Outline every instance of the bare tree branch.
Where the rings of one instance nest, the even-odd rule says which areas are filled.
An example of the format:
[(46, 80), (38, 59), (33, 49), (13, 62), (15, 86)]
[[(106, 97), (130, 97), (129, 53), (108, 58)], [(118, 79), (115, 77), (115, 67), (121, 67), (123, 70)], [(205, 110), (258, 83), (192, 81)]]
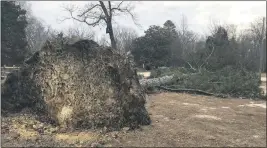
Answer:
[(121, 1), (116, 8), (112, 8), (111, 11), (115, 10), (116, 9), (120, 8), (120, 7), (123, 2), (124, 1)]
[(103, 2), (101, 1), (99, 1), (102, 9), (103, 9), (104, 13), (106, 16), (106, 17), (110, 17), (109, 16), (108, 12)]
[(125, 53), (128, 52), (132, 44), (132, 41), (136, 38), (138, 37), (137, 33), (134, 29), (126, 27), (120, 26), (116, 26), (113, 31), (114, 31), (114, 35), (117, 45), (118, 51), (119, 49), (121, 53)]
[(134, 24), (140, 28), (141, 28), (141, 26), (137, 21), (136, 14), (135, 14), (131, 11), (135, 8), (133, 7), (131, 7), (129, 3), (127, 6), (123, 7), (121, 7), (121, 6), (123, 2), (123, 1), (119, 3), (117, 7), (113, 8), (112, 9), (113, 14), (114, 12), (114, 16), (116, 16), (116, 11), (123, 13), (126, 15), (130, 15), (132, 20), (133, 20)]
[(97, 7), (101, 7), (101, 5), (97, 4), (93, 5), (92, 4), (90, 8), (89, 8), (81, 14), (77, 16), (81, 17), (84, 16), (84, 15), (92, 10)]
[(203, 65), (207, 63), (208, 59), (210, 58), (214, 51), (214, 47), (213, 45), (212, 50), (211, 52), (205, 60), (201, 65), (199, 68), (200, 69), (201, 69)]
[(100, 0), (98, 4), (90, 4), (86, 6), (85, 5), (86, 9), (80, 11), (79, 15), (74, 16), (74, 7), (68, 7), (70, 8), (65, 7), (65, 10), (69, 11), (70, 17), (64, 18), (62, 21), (69, 19), (72, 19), (79, 22), (87, 24), (89, 26), (94, 26), (102, 24), (102, 19), (105, 23), (106, 27), (106, 33), (108, 33), (110, 38), (112, 47), (116, 49), (116, 42), (114, 37), (112, 25), (113, 17), (123, 13), (131, 16), (132, 19), (137, 26), (141, 26), (137, 23), (134, 13), (131, 11), (135, 8), (129, 5), (123, 6), (122, 7), (123, 1), (119, 2), (118, 5), (115, 6), (111, 4), (113, 2), (109, 1), (108, 2), (108, 6), (105, 6), (104, 2)]
[(71, 17), (69, 18), (64, 18), (63, 21), (67, 19), (73, 19), (79, 22), (81, 22), (85, 23), (90, 26), (95, 26), (99, 24), (101, 20), (102, 20), (106, 21), (102, 14), (100, 14), (100, 15), (96, 17), (97, 16), (93, 16), (89, 17), (92, 19), (96, 19), (98, 20), (89, 23), (87, 20), (87, 19), (85, 16), (83, 19), (79, 19), (79, 18), (73, 16), (73, 12), (74, 12), (73, 8), (65, 8), (66, 11), (68, 11)]
[(109, 13), (111, 19), (112, 17), (112, 12), (111, 3), (112, 2), (108, 1), (109, 7)]
[(196, 70), (190, 63), (186, 61), (186, 62), (190, 67), (192, 70), (196, 71)]

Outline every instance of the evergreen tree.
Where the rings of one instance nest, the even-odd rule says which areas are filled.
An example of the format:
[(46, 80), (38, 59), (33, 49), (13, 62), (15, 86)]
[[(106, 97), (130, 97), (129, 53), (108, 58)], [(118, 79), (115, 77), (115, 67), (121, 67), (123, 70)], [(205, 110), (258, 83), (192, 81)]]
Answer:
[(18, 65), (22, 63), (28, 53), (28, 52), (26, 48), (27, 46), (27, 42), (25, 33), (25, 29), (27, 26), (26, 16), (26, 11), (24, 10), (18, 5), (13, 1), (1, 1), (1, 54), (1, 65)]
[(153, 67), (164, 66), (168, 66), (170, 65), (171, 53), (171, 47), (172, 43), (174, 40), (178, 35), (175, 29), (176, 27), (173, 22), (169, 20), (164, 23), (163, 27), (154, 25), (149, 27), (145, 32), (144, 36), (140, 37), (133, 41), (133, 48), (132, 53), (134, 56), (135, 60), (140, 67), (143, 64), (148, 65)]

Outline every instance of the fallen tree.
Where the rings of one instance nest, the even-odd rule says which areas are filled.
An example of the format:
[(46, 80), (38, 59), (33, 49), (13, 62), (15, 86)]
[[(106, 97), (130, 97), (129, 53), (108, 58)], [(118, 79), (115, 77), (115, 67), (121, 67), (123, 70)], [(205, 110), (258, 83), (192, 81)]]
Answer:
[(151, 76), (155, 78), (152, 79), (140, 80), (140, 82), (148, 92), (158, 90), (162, 90), (174, 92), (184, 92), (197, 94), (208, 95), (219, 97), (225, 97), (229, 96), (239, 98), (253, 98), (257, 99), (262, 97), (260, 93), (259, 82), (256, 73), (251, 72), (244, 69), (240, 69), (228, 66), (221, 69), (211, 72), (203, 68), (196, 73), (190, 69), (180, 68), (171, 68), (166, 70), (162, 70), (158, 69), (151, 72)]
[(69, 129), (76, 128), (93, 128), (106, 127), (112, 129), (118, 129), (126, 126), (134, 128), (139, 125), (145, 125), (150, 124), (150, 119), (145, 107), (145, 94), (138, 81), (136, 72), (128, 59), (111, 48), (106, 48), (98, 46), (94, 41), (88, 40), (82, 40), (70, 45), (62, 45), (55, 42), (47, 42), (41, 50), (37, 52), (29, 59), (25, 63), (17, 72), (10, 73), (7, 77), (6, 81), (2, 84), (1, 98), (2, 110), (10, 112), (19, 111), (26, 107), (30, 108), (38, 114), (45, 115), (58, 124), (63, 128)]
[[(212, 93), (197, 89), (192, 89), (178, 88), (180, 89), (170, 88), (174, 85), (169, 85), (171, 86), (167, 85), (170, 84), (180, 79), (182, 78), (180, 77), (190, 76), (185, 74), (179, 77), (175, 77), (174, 75), (159, 77), (160, 78), (143, 79), (139, 80), (141, 86), (145, 89), (153, 88), (154, 87), (163, 90), (173, 92), (177, 92), (181, 93), (182, 92), (193, 93), (202, 95), (213, 96), (225, 98), (226, 96), (227, 95), (217, 94)], [(194, 73), (190, 75), (194, 75), (197, 73)]]

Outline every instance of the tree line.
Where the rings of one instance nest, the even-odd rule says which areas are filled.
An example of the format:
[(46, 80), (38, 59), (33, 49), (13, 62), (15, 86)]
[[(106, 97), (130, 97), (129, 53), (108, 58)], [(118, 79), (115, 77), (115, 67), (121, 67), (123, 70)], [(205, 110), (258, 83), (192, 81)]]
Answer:
[[(262, 24), (259, 19), (252, 23), (250, 28), (243, 30), (241, 34), (233, 34), (232, 32), (237, 30), (230, 30), (230, 27), (218, 25), (214, 27), (210, 35), (205, 38), (198, 38), (197, 34), (190, 30), (184, 29), (187, 28), (186, 24), (182, 23), (182, 29), (177, 29), (173, 22), (171, 20), (167, 20), (162, 26), (151, 26), (145, 31), (145, 35), (137, 38), (132, 43), (131, 50), (134, 56), (136, 63), (140, 66), (145, 63), (151, 67), (171, 66), (178, 67), (186, 67), (194, 69), (205, 68), (211, 70), (216, 70), (228, 66), (232, 66), (238, 68), (244, 68), (248, 70), (255, 71), (259, 69), (260, 56), (263, 55), (263, 59), (262, 71), (266, 71), (266, 30), (262, 31)], [(263, 42), (263, 48), (260, 47)], [(259, 52), (263, 49), (263, 53)]]
[[(211, 27), (210, 33), (207, 37), (202, 37), (188, 27), (185, 15), (180, 21), (178, 26), (171, 20), (167, 20), (162, 26), (152, 25), (145, 31), (143, 36), (138, 36), (135, 30), (130, 28), (117, 26), (116, 28), (113, 24), (115, 17), (119, 17), (123, 15), (131, 16), (132, 20), (138, 25), (136, 17), (134, 13), (134, 5), (126, 2), (100, 2), (90, 3), (82, 8), (78, 9), (72, 6), (64, 6), (64, 9), (70, 14), (61, 21), (69, 19), (77, 20), (77, 22), (86, 24), (88, 28), (70, 28), (63, 33), (70, 38), (80, 38), (95, 39), (95, 33), (89, 28), (97, 25), (102, 25), (106, 27), (106, 32), (109, 36), (110, 42), (104, 37), (97, 41), (100, 45), (107, 46), (111, 46), (125, 53), (130, 51), (134, 58), (135, 63), (139, 68), (144, 66), (148, 69), (160, 67), (164, 66), (169, 67), (186, 67), (195, 70), (205, 68), (212, 71), (228, 66), (232, 66), (238, 68), (243, 68), (252, 71), (266, 71), (266, 29), (265, 22), (260, 18), (251, 23), (249, 27), (238, 33), (235, 25), (222, 25), (216, 24)], [(24, 59), (40, 49), (42, 45), (47, 39), (55, 37), (60, 33), (49, 26), (45, 26), (41, 20), (32, 15), (30, 5), (26, 2), (1, 1), (1, 13), (2, 17), (1, 22), (1, 36), (2, 48), (1, 65), (17, 65), (22, 64)]]

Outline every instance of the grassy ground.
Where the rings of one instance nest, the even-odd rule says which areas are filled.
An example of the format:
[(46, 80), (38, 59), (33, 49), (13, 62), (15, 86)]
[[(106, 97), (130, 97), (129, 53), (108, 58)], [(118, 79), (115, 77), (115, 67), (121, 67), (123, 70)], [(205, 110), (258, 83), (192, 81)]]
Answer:
[(157, 146), (163, 146), (170, 147), (172, 146), (179, 147), (222, 146), (237, 146), (248, 147), (253, 146), (262, 147), (266, 147), (266, 101), (253, 101), (245, 99), (222, 99), (211, 97), (196, 95), (169, 93), (160, 93), (148, 96), (147, 108), (152, 119), (152, 124), (148, 126), (144, 126), (140, 129), (133, 131), (128, 131), (126, 127), (123, 131), (104, 133), (100, 131), (76, 131), (69, 133), (59, 133), (56, 128), (44, 123), (36, 121), (34, 116), (21, 113), (10, 117), (2, 117), (2, 131), (1, 138), (3, 147), (30, 146), (48, 146), (52, 147), (59, 146), (122, 146), (148, 146), (152, 147)]

